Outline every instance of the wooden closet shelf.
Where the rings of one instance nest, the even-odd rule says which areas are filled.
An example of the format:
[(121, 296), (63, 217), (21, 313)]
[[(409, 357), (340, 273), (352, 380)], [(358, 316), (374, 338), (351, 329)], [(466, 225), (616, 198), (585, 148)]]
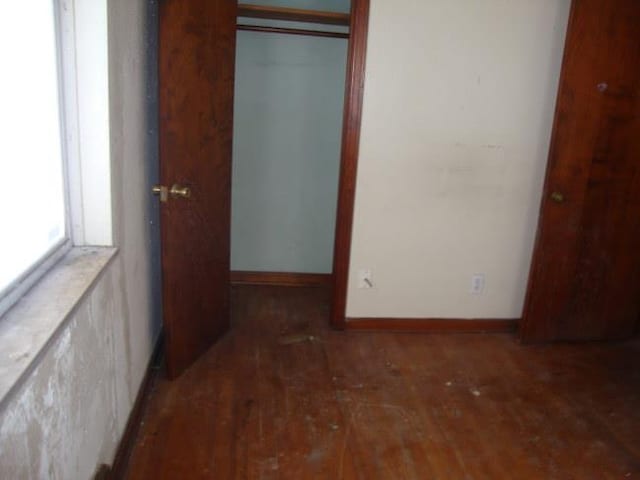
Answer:
[(236, 26), (237, 30), (268, 33), (274, 33), (294, 35), (310, 36), (334, 38), (340, 38), (349, 39), (349, 33), (335, 32), (312, 30), (290, 28), (270, 27), (239, 24)]
[(335, 25), (349, 26), (350, 22), (350, 15), (345, 13), (311, 10), (307, 10), (290, 8), (243, 4), (238, 4), (238, 17), (262, 18), (265, 19), (291, 21)]

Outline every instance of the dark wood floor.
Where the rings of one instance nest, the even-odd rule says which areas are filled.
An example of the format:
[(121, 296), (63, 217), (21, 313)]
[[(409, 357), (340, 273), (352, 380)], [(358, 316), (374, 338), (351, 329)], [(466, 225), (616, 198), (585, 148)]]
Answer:
[(327, 296), (322, 290), (268, 287), (242, 287), (234, 290), (234, 330), (181, 378), (171, 383), (161, 377), (155, 384), (129, 466), (130, 479), (447, 479), (617, 479), (640, 478), (640, 341), (613, 344), (521, 346), (512, 335), (426, 335), (338, 332), (327, 329)]

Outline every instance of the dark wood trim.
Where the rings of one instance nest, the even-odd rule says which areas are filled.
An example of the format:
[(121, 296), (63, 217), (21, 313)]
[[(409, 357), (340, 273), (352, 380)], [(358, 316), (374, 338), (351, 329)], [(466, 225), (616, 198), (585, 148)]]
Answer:
[(348, 318), (345, 323), (345, 329), (349, 330), (370, 331), (382, 331), (426, 333), (515, 333), (517, 329), (518, 319), (469, 319), (421, 318)]
[(332, 274), (303, 273), (283, 272), (236, 271), (231, 271), (231, 285), (260, 285), (281, 286), (304, 287), (326, 287), (331, 285), (332, 281)]
[(164, 336), (161, 332), (156, 342), (154, 349), (128, 420), (123, 434), (120, 440), (108, 478), (115, 480), (124, 479), (129, 461), (144, 413), (144, 409), (159, 371), (162, 359), (164, 340)]
[(342, 329), (346, 327), (345, 319), (354, 205), (357, 168), (365, 75), (365, 64), (367, 44), (369, 11), (369, 0), (352, 0), (350, 31), (351, 35), (348, 48), (347, 69), (340, 171), (334, 249), (333, 278), (334, 279), (330, 323), (335, 328)]
[(349, 39), (349, 33), (325, 31), (292, 28), (276, 27), (258, 26), (254, 25), (238, 24), (236, 28), (241, 31), (246, 31), (266, 33), (273, 33), (293, 35), (336, 38)]
[(348, 26), (350, 22), (349, 14), (345, 13), (324, 11), (298, 9), (245, 4), (238, 4), (238, 16), (242, 17), (289, 21)]

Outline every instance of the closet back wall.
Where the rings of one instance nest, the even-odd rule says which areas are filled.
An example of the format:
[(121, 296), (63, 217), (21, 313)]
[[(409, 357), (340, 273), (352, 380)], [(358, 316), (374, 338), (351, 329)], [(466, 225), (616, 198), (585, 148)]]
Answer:
[(231, 270), (316, 273), (331, 273), (332, 265), (345, 77), (347, 40), (239, 31), (237, 36), (232, 195)]

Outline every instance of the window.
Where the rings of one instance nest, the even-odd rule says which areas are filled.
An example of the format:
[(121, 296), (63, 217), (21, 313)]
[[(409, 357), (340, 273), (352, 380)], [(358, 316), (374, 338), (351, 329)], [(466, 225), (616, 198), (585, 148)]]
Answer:
[(0, 201), (0, 223), (2, 230), (0, 237), (0, 315), (37, 279), (43, 268), (38, 268), (43, 262), (68, 248), (67, 205), (64, 181), (65, 171), (61, 99), (57, 17), (53, 0), (40, 0), (35, 2), (11, 2), (5, 6), (0, 21), (0, 56), (3, 60), (3, 72), (0, 78)]
[(116, 254), (112, 233), (111, 146), (108, 44), (108, 0), (35, 0), (7, 2), (0, 18), (0, 52), (3, 64), (0, 79), (0, 349), (4, 360), (0, 373), (0, 403), (24, 380), (70, 316)]

